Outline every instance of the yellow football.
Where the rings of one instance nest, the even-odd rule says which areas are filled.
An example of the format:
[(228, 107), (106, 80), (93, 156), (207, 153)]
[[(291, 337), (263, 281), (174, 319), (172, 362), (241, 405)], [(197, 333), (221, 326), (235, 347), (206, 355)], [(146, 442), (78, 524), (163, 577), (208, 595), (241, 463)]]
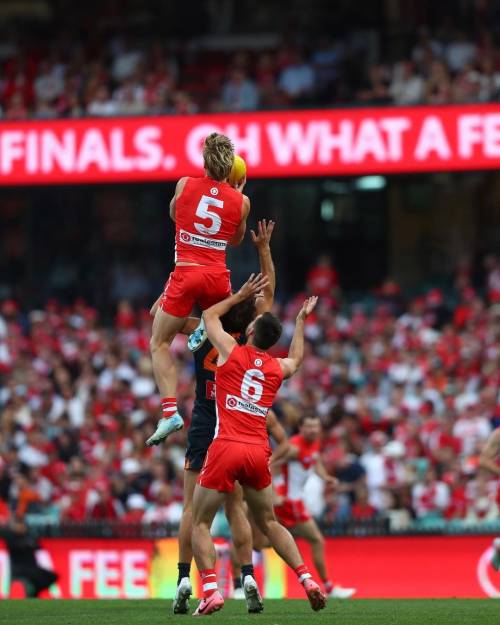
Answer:
[(228, 181), (231, 186), (235, 186), (240, 183), (242, 179), (246, 176), (246, 164), (243, 158), (239, 155), (235, 155), (233, 165), (229, 177)]

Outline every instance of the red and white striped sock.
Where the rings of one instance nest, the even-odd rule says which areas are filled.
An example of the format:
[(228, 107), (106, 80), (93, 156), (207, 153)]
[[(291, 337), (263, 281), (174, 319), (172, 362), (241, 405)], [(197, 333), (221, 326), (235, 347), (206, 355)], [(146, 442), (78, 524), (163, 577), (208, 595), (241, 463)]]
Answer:
[(303, 564), (294, 569), (300, 583), (302, 583), (307, 579), (308, 579), (312, 577), (306, 565)]
[(161, 399), (162, 413), (163, 418), (169, 418), (173, 416), (177, 411), (177, 405), (175, 397), (171, 398), (169, 397)]
[(200, 573), (202, 584), (203, 598), (205, 599), (209, 597), (218, 590), (215, 569), (206, 569), (199, 572)]

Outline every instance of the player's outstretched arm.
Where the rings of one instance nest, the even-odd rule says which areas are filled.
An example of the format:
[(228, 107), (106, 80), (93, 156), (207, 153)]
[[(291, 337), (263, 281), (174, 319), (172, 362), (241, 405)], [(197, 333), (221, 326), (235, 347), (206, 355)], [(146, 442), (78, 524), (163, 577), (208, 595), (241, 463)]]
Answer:
[(302, 307), (297, 316), (294, 334), (292, 340), (289, 350), (288, 357), (283, 359), (279, 359), (280, 365), (282, 369), (285, 380), (295, 374), (303, 360), (304, 350), (304, 326), (306, 317), (313, 311), (318, 300), (317, 296), (313, 296), (306, 299)]
[(500, 453), (500, 430), (496, 429), (489, 437), (481, 453), (479, 460), (479, 465), (483, 468), (489, 471), (495, 475), (500, 476), (500, 466), (496, 464), (496, 459)]
[(182, 177), (177, 181), (175, 192), (173, 197), (170, 202), (170, 215), (171, 219), (175, 222), (176, 218), (176, 200), (181, 194), (185, 186), (186, 182), (188, 178), (186, 177)]
[(323, 479), (325, 483), (335, 487), (337, 487), (339, 483), (338, 479), (333, 476), (329, 474), (321, 458), (318, 458), (314, 469), (316, 474)]
[(266, 423), (268, 432), (275, 442), (276, 446), (273, 451), (270, 460), (271, 467), (277, 464), (287, 453), (290, 446), (289, 444), (287, 435), (285, 430), (279, 421), (273, 410), (269, 410), (267, 417), (267, 423)]
[(247, 282), (241, 287), (239, 291), (211, 307), (203, 312), (203, 317), (208, 338), (219, 354), (218, 364), (222, 364), (226, 361), (234, 347), (237, 343), (231, 335), (224, 331), (220, 318), (225, 314), (235, 305), (253, 296), (261, 290), (267, 285), (268, 280), (266, 276), (252, 274)]
[(287, 440), (287, 446), (284, 452), (279, 455), (274, 456), (274, 451), (271, 460), (271, 472), (275, 471), (285, 464), (292, 460), (298, 459), (300, 450), (297, 446), (290, 444)]
[(271, 253), (270, 244), (270, 240), (275, 226), (275, 222), (271, 220), (267, 221), (265, 219), (258, 221), (257, 233), (251, 229), (252, 242), (256, 247), (258, 252), (260, 265), (260, 270), (263, 275), (267, 276), (269, 280), (269, 285), (263, 291), (263, 297), (257, 299), (256, 304), (258, 315), (271, 310), (274, 301), (274, 297), (276, 282), (275, 269)]
[(242, 211), (242, 215), (240, 223), (235, 233), (229, 242), (229, 246), (238, 246), (243, 239), (246, 231), (246, 223), (250, 210), (250, 201), (247, 196), (243, 195)]

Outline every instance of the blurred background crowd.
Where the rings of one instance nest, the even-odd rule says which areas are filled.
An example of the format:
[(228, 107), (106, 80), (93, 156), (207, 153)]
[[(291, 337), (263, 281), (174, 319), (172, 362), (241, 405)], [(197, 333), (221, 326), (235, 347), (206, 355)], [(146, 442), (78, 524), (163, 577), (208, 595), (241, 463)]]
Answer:
[(274, 1), (257, 9), (252, 3), (241, 2), (236, 6), (223, 0), (201, 3), (196, 12), (188, 6), (172, 8), (169, 3), (103, 2), (67, 11), (61, 1), (38, 2), (35, 14), (30, 2), (16, 8), (8, 1), (0, 12), (12, 17), (1, 36), (0, 55), (0, 101), (2, 117), (7, 120), (93, 117), (226, 112), (351, 105), (416, 105), (498, 101), (500, 94), (500, 57), (497, 3), (484, 0), (475, 2), (423, 4), (418, 10), (412, 3), (371, 3), (358, 12), (343, 1), (328, 11), (325, 2), (291, 2), (285, 16)]
[[(327, 523), (348, 519), (389, 519), (392, 529), (447, 521), (478, 523), (498, 518), (500, 501), (496, 481), (477, 467), (479, 450), (493, 428), (500, 424), (500, 260), (492, 255), (485, 259), (482, 287), (476, 288), (469, 273), (462, 268), (456, 273), (454, 289), (446, 293), (436, 288), (408, 299), (394, 280), (388, 280), (363, 304), (345, 300), (338, 286), (338, 276), (328, 257), (321, 257), (308, 273), (304, 292), (276, 304), (276, 311), (284, 321), (284, 334), (275, 354), (282, 355), (287, 350), (297, 312), (305, 292), (320, 294), (318, 311), (307, 322), (306, 356), (301, 372), (284, 387), (275, 408), (289, 435), (295, 432), (302, 415), (318, 414), (322, 423), (322, 456), (327, 469), (341, 480), (340, 494), (326, 490), (315, 475), (306, 491), (310, 511)], [(3, 382), (0, 392), (0, 520), (13, 511), (46, 519), (80, 522), (119, 519), (130, 523), (177, 524), (181, 513), (185, 432), (173, 435), (166, 444), (152, 450), (143, 444), (157, 421), (159, 401), (152, 375), (149, 348), (151, 319), (147, 310), (134, 309), (127, 300), (119, 302), (112, 327), (102, 324), (97, 310), (80, 300), (66, 307), (53, 300), (40, 310), (21, 311), (14, 300), (4, 300), (0, 307), (0, 375)], [(179, 364), (179, 396), (181, 412), (189, 419), (194, 393), (193, 359), (182, 336), (173, 343)]]
[[(246, 190), (252, 201), (252, 219), (271, 218), (278, 222), (272, 243), (278, 278), (276, 311), (284, 321), (284, 334), (276, 353), (283, 354), (291, 335), (294, 317), (305, 293), (317, 293), (321, 298), (317, 313), (308, 321), (305, 363), (299, 375), (284, 387), (275, 408), (289, 435), (295, 432), (301, 416), (316, 413), (322, 420), (322, 456), (327, 469), (341, 480), (340, 493), (332, 493), (314, 476), (305, 494), (311, 511), (327, 525), (348, 519), (389, 523), (393, 530), (439, 523), (478, 524), (499, 518), (498, 484), (478, 468), (478, 452), (492, 429), (500, 424), (500, 259), (493, 252), (500, 250), (500, 176), (495, 171), (429, 174), (253, 180), (251, 170)], [(0, 187), (0, 523), (13, 513), (33, 519), (74, 522), (121, 520), (133, 524), (175, 525), (181, 516), (185, 432), (178, 433), (157, 449), (143, 446), (160, 414), (149, 354), (151, 321), (147, 307), (155, 300), (172, 263), (173, 226), (167, 214), (173, 183), (157, 184)], [(0, 4), (0, 120), (189, 114), (322, 107), (439, 104), (498, 101), (500, 97), (500, 4), (499, 0), (421, 1), (288, 0), (285, 12), (282, 0), (208, 0), (194, 4), (151, 0), (87, 0), (79, 5), (61, 0), (3, 0)], [(179, 364), (180, 411), (189, 419), (194, 394), (193, 361), (183, 337), (173, 343)], [(233, 285), (238, 286), (255, 267), (255, 251), (248, 240), (230, 255)]]

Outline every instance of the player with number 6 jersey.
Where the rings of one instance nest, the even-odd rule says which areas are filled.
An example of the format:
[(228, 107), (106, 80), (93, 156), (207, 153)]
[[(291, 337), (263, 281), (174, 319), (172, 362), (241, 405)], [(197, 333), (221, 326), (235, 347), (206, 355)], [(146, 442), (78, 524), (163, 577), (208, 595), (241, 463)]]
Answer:
[(226, 266), (226, 250), (228, 245), (238, 245), (244, 237), (250, 206), (249, 200), (242, 192), (246, 179), (242, 179), (235, 189), (227, 183), (234, 160), (234, 147), (228, 137), (217, 133), (213, 133), (205, 139), (203, 154), (206, 176), (199, 178), (181, 178), (177, 184), (174, 196), (170, 204), (170, 216), (176, 222), (175, 267), (168, 280), (155, 312), (150, 345), (154, 376), (161, 395), (162, 416), (153, 435), (146, 441), (147, 445), (157, 445), (173, 432), (183, 428), (183, 420), (177, 409), (176, 392), (177, 380), (175, 363), (170, 350), (171, 341), (182, 329), (192, 309), (197, 304), (203, 311), (231, 294), (230, 273)]
[[(278, 553), (296, 573), (314, 610), (325, 608), (326, 598), (304, 564), (294, 540), (288, 530), (278, 523), (274, 515), (269, 460), (271, 454), (266, 425), (266, 416), (284, 379), (291, 377), (302, 363), (304, 349), (304, 321), (316, 305), (317, 298), (313, 297), (306, 300), (297, 318), (295, 331), (287, 358), (274, 358), (267, 352), (281, 337), (281, 323), (270, 311), (257, 316), (246, 330), (247, 344), (242, 346), (224, 330), (220, 318), (235, 305), (259, 292), (267, 283), (266, 277), (252, 275), (245, 285), (235, 294), (208, 309), (203, 315), (209, 340), (218, 351), (216, 378), (216, 404), (218, 421), (214, 440), (210, 446), (194, 492), (192, 546), (196, 563), (202, 579), (203, 598), (194, 614), (204, 616), (219, 610), (224, 606), (224, 599), (217, 589), (215, 566), (215, 549), (211, 539), (210, 530), (215, 514), (228, 495), (233, 492), (236, 480), (241, 485), (248, 505), (258, 527)], [(242, 572), (251, 570), (251, 563), (242, 562)], [(260, 599), (257, 584), (253, 578), (253, 593)]]
[[(192, 586), (190, 580), (190, 568), (193, 555), (191, 546), (193, 493), (199, 473), (204, 463), (208, 448), (214, 438), (216, 425), (215, 390), (215, 374), (217, 367), (218, 352), (208, 339), (203, 321), (190, 318), (186, 324), (192, 329), (188, 342), (189, 349), (193, 352), (196, 378), (195, 399), (188, 431), (184, 470), (183, 501), (183, 511), (178, 534), (179, 553), (177, 586), (173, 606), (174, 613), (187, 613), (189, 609), (189, 600), (192, 593)], [(258, 221), (256, 233), (251, 229), (252, 241), (257, 250), (262, 274), (268, 278), (269, 284), (254, 298), (248, 299), (233, 307), (221, 320), (224, 328), (239, 342), (244, 342), (246, 328), (257, 315), (271, 309), (274, 301), (275, 281), (275, 273), (270, 246), (270, 241), (274, 227), (274, 221)], [(237, 558), (244, 562), (251, 561), (251, 530), (243, 505), (241, 489), (237, 489), (225, 502), (225, 511), (230, 527)], [(249, 611), (256, 612), (259, 607), (258, 598), (249, 595), (249, 585), (251, 590), (251, 581), (242, 576), (237, 582), (237, 588), (243, 589)]]

